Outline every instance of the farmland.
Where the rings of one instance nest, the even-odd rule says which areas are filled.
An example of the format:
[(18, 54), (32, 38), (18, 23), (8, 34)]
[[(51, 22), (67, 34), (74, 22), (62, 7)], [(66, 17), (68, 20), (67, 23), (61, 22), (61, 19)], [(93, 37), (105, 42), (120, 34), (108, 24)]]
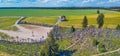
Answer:
[[(15, 26), (14, 25), (17, 20), (18, 20), (20, 16), (25, 16), (26, 18), (19, 23), (23, 23), (23, 25), (21, 24), (19, 25), (29, 29), (36, 29), (37, 32), (39, 28), (40, 27), (34, 26), (30, 26), (26, 24), (39, 25), (41, 25), (47, 27), (45, 26), (50, 26), (52, 27), (57, 21), (59, 16), (65, 15), (68, 21), (64, 21), (59, 23), (58, 26), (60, 26), (60, 32), (62, 32), (62, 34), (67, 34), (69, 35), (67, 36), (62, 35), (64, 36), (63, 37), (62, 39), (56, 41), (55, 43), (58, 44), (59, 48), (58, 49), (62, 51), (65, 51), (68, 56), (70, 56), (70, 54), (73, 56), (89, 56), (93, 55), (100, 54), (99, 49), (97, 46), (93, 46), (93, 41), (94, 39), (101, 43), (105, 45), (106, 50), (109, 52), (109, 51), (113, 51), (119, 48), (120, 48), (120, 41), (119, 34), (120, 32), (116, 30), (115, 29), (118, 24), (120, 24), (120, 12), (115, 11), (105, 10), (101, 9), (100, 12), (104, 14), (105, 18), (104, 19), (104, 25), (102, 29), (95, 28), (98, 26), (96, 20), (98, 15), (97, 13), (97, 9), (84, 9), (86, 10), (80, 9), (71, 10), (69, 9), (59, 9), (61, 10), (55, 9), (0, 9), (0, 29), (3, 30), (11, 30), (16, 31), (19, 29)], [(26, 43), (22, 43), (7, 42), (1, 41), (0, 44), (0, 56), (2, 52), (3, 53), (7, 55), (10, 54), (13, 56), (16, 55), (20, 56), (24, 56), (33, 55), (31, 56), (37, 55), (35, 56), (40, 55), (40, 53), (43, 48), (43, 44), (39, 43), (30, 44)], [(92, 25), (96, 27), (92, 29), (94, 29), (93, 32), (89, 32), (93, 30), (84, 30), (86, 31), (81, 30), (82, 26), (82, 22), (85, 15), (87, 16), (88, 22), (88, 26), (90, 26)], [(74, 26), (76, 30), (76, 34), (72, 33), (70, 33), (70, 27), (73, 26)], [(115, 55), (117, 55), (116, 56), (120, 54), (119, 52), (115, 52), (113, 53), (107, 54), (104, 56), (109, 55), (107, 56)], [(2, 36), (9, 39), (11, 37), (3, 33), (0, 33), (0, 36)], [(31, 39), (26, 38), (21, 40), (27, 41), (31, 40), (35, 41), (37, 40)], [(72, 46), (74, 47), (69, 48), (68, 47), (75, 43), (75, 42), (80, 39), (80, 41), (74, 45)], [(95, 37), (91, 37), (92, 33), (96, 33), (96, 34)], [(101, 34), (103, 36), (98, 37), (97, 35)], [(102, 31), (99, 34), (95, 32), (100, 31)], [(27, 33), (27, 31), (26, 30), (22, 30), (22, 31), (26, 31), (25, 33)], [(111, 29), (106, 29), (106, 27), (110, 28)], [(43, 32), (45, 31), (41, 31), (39, 32)], [(76, 35), (78, 36), (80, 37), (76, 37)], [(19, 33), (21, 32), (19, 31), (18, 31)], [(31, 30), (30, 33), (31, 35)], [(78, 32), (81, 31), (80, 33)], [(82, 38), (83, 35), (83, 40)], [(66, 50), (67, 47), (68, 49)], [(106, 33), (107, 31), (107, 35)], [(69, 54), (67, 54), (68, 52)], [(67, 30), (67, 33), (66, 32)], [(86, 34), (87, 33), (89, 34)]]
[[(96, 9), (86, 9), (84, 10), (80, 9), (82, 10), (78, 9), (74, 10), (68, 9), (60, 9), (62, 10), (56, 9), (0, 9), (0, 16), (26, 16), (30, 17), (31, 16), (39, 17), (46, 16), (44, 17), (49, 16), (61, 16), (62, 15), (71, 16), (75, 15), (76, 16), (83, 15), (87, 15), (96, 14)], [(118, 12), (106, 10), (101, 10), (102, 13), (107, 14), (113, 14), (116, 13), (114, 14), (118, 13)]]
[[(46, 14), (46, 18), (45, 16), (41, 17), (36, 17), (38, 18), (34, 17), (29, 17), (26, 19), (22, 21), (24, 21), (29, 23), (38, 24), (43, 24), (52, 25), (57, 21), (58, 17), (58, 16), (65, 15), (66, 16), (68, 21), (66, 22), (62, 22), (58, 25), (60, 26), (65, 27), (70, 27), (74, 25), (74, 27), (79, 28), (81, 27), (81, 24), (84, 17), (86, 15), (88, 19), (88, 25), (92, 25), (97, 26), (96, 22), (97, 24), (96, 20), (97, 16), (98, 16), (96, 12), (96, 10), (71, 10), (71, 13), (69, 12), (70, 10), (65, 10), (67, 11), (63, 10), (59, 10), (57, 11), (60, 13), (57, 13), (56, 11), (55, 15), (52, 15), (52, 17), (47, 15)], [(119, 17), (120, 13), (115, 11), (104, 10), (100, 10), (101, 13), (104, 13), (105, 17), (105, 23), (104, 27), (108, 27), (113, 28), (117, 25), (119, 24), (120, 18), (119, 20), (120, 16)], [(60, 12), (58, 11), (62, 11), (63, 12)], [(32, 20), (33, 19), (35, 20)]]

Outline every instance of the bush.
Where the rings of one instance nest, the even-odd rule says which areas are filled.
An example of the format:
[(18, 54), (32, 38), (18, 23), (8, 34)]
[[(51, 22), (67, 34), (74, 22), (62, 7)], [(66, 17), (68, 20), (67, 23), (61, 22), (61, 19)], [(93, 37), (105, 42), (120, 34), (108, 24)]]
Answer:
[(106, 49), (104, 44), (100, 43), (99, 44), (98, 46), (99, 52), (106, 52)]
[(71, 33), (75, 32), (76, 28), (75, 30), (74, 26), (71, 26)]
[(94, 38), (92, 42), (93, 46), (96, 46), (100, 43), (95, 39)]
[(116, 28), (116, 30), (120, 30), (120, 25), (118, 24)]
[(104, 48), (99, 48), (99, 52), (106, 52), (106, 49)]
[(97, 11), (97, 14), (100, 14), (99, 8)]

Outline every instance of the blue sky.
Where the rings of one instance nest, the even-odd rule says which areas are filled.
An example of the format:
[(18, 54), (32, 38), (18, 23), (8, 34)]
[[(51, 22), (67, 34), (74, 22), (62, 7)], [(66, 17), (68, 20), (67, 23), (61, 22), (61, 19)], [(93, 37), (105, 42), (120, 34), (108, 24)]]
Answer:
[(0, 7), (86, 7), (90, 6), (95, 7), (107, 7), (116, 6), (120, 6), (120, 0), (0, 0)]

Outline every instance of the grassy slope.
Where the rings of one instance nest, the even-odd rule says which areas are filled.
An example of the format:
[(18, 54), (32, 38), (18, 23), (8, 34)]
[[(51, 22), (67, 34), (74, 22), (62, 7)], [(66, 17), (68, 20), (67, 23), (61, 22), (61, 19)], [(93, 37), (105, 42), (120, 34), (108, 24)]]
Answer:
[(17, 19), (18, 20), (17, 18), (11, 18), (1, 17), (0, 20), (0, 29), (4, 29), (11, 30), (9, 29), (16, 30), (17, 30), (17, 28), (13, 26)]
[[(105, 44), (107, 51), (110, 51), (115, 50), (119, 48), (120, 48), (120, 39), (119, 41), (120, 38), (113, 37), (111, 38), (108, 37), (104, 38), (100, 37), (102, 38), (89, 38), (91, 39), (87, 41), (86, 44), (83, 45), (86, 45), (81, 48), (80, 49), (81, 45), (82, 44), (78, 44), (76, 45), (72, 48), (69, 50), (75, 50), (73, 49), (78, 50), (74, 53), (73, 54), (72, 56), (89, 56), (94, 55), (100, 53), (97, 49), (98, 48), (92, 45), (92, 40), (95, 39), (96, 39), (100, 42), (104, 44)], [(111, 54), (107, 54), (104, 56), (116, 55), (117, 56), (119, 53), (116, 52)], [(84, 40), (83, 39), (83, 41), (84, 41)]]

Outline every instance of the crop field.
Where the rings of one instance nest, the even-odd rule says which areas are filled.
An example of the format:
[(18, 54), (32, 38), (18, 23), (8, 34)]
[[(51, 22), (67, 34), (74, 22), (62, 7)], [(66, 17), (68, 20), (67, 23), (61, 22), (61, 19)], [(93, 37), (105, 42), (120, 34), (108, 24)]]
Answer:
[[(58, 25), (65, 27), (69, 27), (73, 26), (77, 28), (78, 28), (82, 27), (82, 23), (84, 16), (68, 16), (67, 19), (68, 17), (68, 21), (66, 22), (62, 22)], [(104, 27), (108, 27), (112, 28), (118, 26), (116, 25), (120, 24), (119, 22), (120, 20), (120, 15), (119, 17), (120, 14), (105, 14), (104, 23)], [(97, 21), (96, 20), (98, 15), (97, 14), (95, 15), (89, 15), (87, 16), (88, 20), (88, 25), (92, 25), (97, 26)]]
[[(58, 16), (65, 15), (66, 16), (68, 21), (62, 22), (58, 25), (64, 27), (69, 27), (73, 26), (77, 28), (80, 28), (84, 17), (86, 15), (88, 19), (88, 25), (92, 25), (97, 26), (97, 21), (96, 21), (98, 14), (97, 15), (96, 10), (71, 10), (71, 12), (70, 14), (70, 10), (57, 10), (55, 13), (55, 15), (53, 15), (54, 13), (51, 15), (53, 16), (47, 16), (47, 14), (45, 18), (45, 16), (41, 17), (29, 17), (26, 19), (22, 21), (24, 21), (29, 23), (38, 24), (44, 24), (51, 25), (55, 24), (56, 20), (57, 22)], [(120, 13), (120, 12), (105, 10), (100, 10), (101, 13), (104, 13), (105, 17), (104, 19), (105, 23), (104, 21), (104, 27), (108, 27), (112, 28), (116, 27), (116, 25), (120, 24), (119, 22), (120, 20), (120, 15), (119, 17)], [(53, 11), (55, 10), (50, 10)], [(50, 11), (49, 9), (48, 11)], [(63, 12), (60, 12), (61, 11)], [(33, 19), (35, 20), (32, 20)]]

